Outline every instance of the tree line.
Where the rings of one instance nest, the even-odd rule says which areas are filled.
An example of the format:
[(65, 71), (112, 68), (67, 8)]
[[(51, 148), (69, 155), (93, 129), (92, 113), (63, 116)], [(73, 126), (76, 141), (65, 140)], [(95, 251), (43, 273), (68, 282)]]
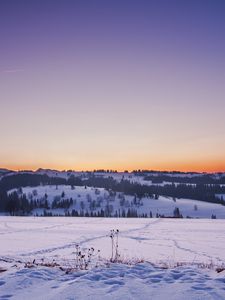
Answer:
[[(28, 186), (33, 187), (40, 185), (70, 185), (71, 187), (78, 186), (88, 186), (110, 190), (114, 192), (121, 192), (127, 195), (135, 195), (139, 198), (148, 197), (157, 199), (159, 195), (167, 196), (175, 198), (184, 198), (198, 200), (208, 202), (219, 203), (225, 206), (225, 200), (221, 197), (216, 196), (216, 194), (225, 194), (225, 187), (218, 184), (195, 184), (195, 185), (180, 183), (182, 184), (167, 184), (163, 186), (159, 185), (141, 185), (137, 183), (133, 183), (128, 180), (123, 179), (119, 182), (110, 176), (106, 177), (99, 177), (91, 173), (88, 178), (84, 179), (73, 175), (68, 178), (70, 179), (51, 177), (46, 175), (32, 174), (17, 174), (5, 177), (0, 180), (0, 211), (10, 211), (14, 206), (16, 210), (27, 212), (31, 209), (32, 202), (24, 196), (22, 198), (15, 194), (8, 195), (8, 191), (12, 189)], [(69, 204), (62, 202), (62, 206), (65, 206)], [(36, 206), (34, 202), (32, 206)]]

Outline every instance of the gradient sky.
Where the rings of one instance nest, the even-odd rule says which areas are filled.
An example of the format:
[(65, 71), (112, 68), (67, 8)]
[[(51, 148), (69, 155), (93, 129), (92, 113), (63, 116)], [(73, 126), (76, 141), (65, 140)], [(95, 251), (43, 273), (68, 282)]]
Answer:
[(176, 0), (134, 1), (130, 0), (72, 1), (0, 0), (0, 166), (15, 169), (35, 169), (39, 167), (78, 170), (84, 169), (105, 168), (122, 170), (143, 169), (210, 171), (225, 171), (225, 0)]

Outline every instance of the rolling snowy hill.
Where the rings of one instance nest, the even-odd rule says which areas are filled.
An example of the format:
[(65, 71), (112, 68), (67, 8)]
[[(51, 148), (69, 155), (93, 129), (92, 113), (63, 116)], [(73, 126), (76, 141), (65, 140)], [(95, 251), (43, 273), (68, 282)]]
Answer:
[[(52, 186), (25, 187), (20, 190), (20, 194), (25, 194), (29, 201), (38, 201), (38, 203), (43, 203), (43, 209), (37, 208), (32, 211), (32, 215), (43, 215), (45, 211), (54, 215), (61, 215), (70, 214), (74, 211), (84, 215), (88, 213), (88, 216), (97, 216), (102, 210), (106, 215), (122, 217), (124, 211), (127, 215), (128, 210), (137, 212), (137, 216), (141, 216), (154, 217), (158, 215), (169, 217), (173, 217), (175, 208), (178, 208), (183, 217), (200, 218), (211, 218), (212, 214), (219, 218), (225, 218), (225, 206), (217, 204), (187, 199), (175, 199), (168, 197), (159, 196), (157, 199), (146, 197), (139, 199), (133, 196), (125, 195), (122, 193), (112, 193), (102, 188), (97, 188), (82, 186), (78, 186), (72, 187), (68, 185), (64, 185)], [(68, 204), (63, 205), (65, 201), (71, 203)], [(8, 193), (11, 193), (18, 190), (12, 190)], [(47, 206), (45, 203), (47, 200)]]

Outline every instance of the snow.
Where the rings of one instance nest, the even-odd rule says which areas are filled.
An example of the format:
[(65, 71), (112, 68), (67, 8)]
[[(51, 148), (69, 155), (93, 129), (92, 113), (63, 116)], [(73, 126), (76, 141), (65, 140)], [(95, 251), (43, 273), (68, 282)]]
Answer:
[(219, 277), (215, 278), (211, 277), (209, 272), (204, 273), (188, 267), (168, 270), (157, 269), (148, 264), (142, 264), (131, 267), (122, 265), (115, 265), (108, 269), (100, 269), (88, 272), (69, 275), (65, 275), (58, 271), (48, 270), (44, 269), (35, 271), (34, 270), (26, 269), (17, 272), (16, 276), (6, 278), (7, 284), (3, 279), (2, 284), (5, 291), (2, 294), (2, 299), (52, 299), (130, 299), (178, 299), (224, 299), (224, 278)]
[[(147, 213), (149, 217), (150, 210), (155, 217), (157, 213), (166, 216), (173, 216), (174, 207), (178, 207), (183, 217), (204, 218), (211, 218), (212, 214), (219, 218), (225, 219), (225, 205), (217, 204), (194, 200), (186, 199), (176, 199), (176, 203), (172, 198), (160, 196), (158, 200), (145, 197), (141, 200), (140, 205), (134, 205), (132, 204), (134, 196), (124, 195), (125, 201), (124, 207), (120, 205), (119, 193), (116, 194), (116, 197), (109, 197), (109, 192), (104, 189), (100, 188), (97, 189), (92, 187), (76, 186), (73, 190), (70, 185), (47, 186), (29, 187), (23, 187), (22, 191), (27, 197), (29, 199), (35, 189), (37, 192), (37, 196), (31, 196), (35, 199), (43, 199), (45, 194), (47, 194), (47, 199), (50, 205), (56, 196), (61, 199), (62, 192), (66, 193), (64, 199), (68, 199), (72, 198), (74, 200), (74, 204), (67, 210), (71, 212), (74, 209), (80, 212), (81, 210), (81, 200), (84, 204), (84, 212), (88, 211), (90, 214), (90, 202), (88, 201), (88, 197), (93, 201), (99, 202), (100, 206), (95, 208), (92, 212), (97, 212), (106, 207), (107, 203), (113, 207), (112, 215), (116, 212), (122, 211), (123, 209), (127, 212), (129, 208), (133, 208), (137, 210), (139, 214)], [(52, 209), (53, 214), (65, 215), (65, 209)], [(38, 209), (33, 211), (33, 214), (43, 214), (43, 209)], [(9, 193), (13, 191), (12, 189)]]
[[(1, 238), (0, 267), (8, 270), (0, 274), (0, 299), (112, 299), (225, 299), (225, 271), (218, 273), (214, 270), (218, 266), (224, 266), (225, 260), (225, 220), (197, 219), (140, 219), (106, 218), (22, 217), (0, 217), (0, 234)], [(142, 261), (141, 263), (130, 265), (123, 263), (101, 263), (97, 268), (93, 267), (88, 270), (76, 271), (68, 274), (56, 267), (35, 266), (31, 268), (24, 268), (24, 264), (33, 260), (50, 262), (55, 261), (64, 267), (75, 264), (74, 253), (77, 243), (83, 249), (93, 247), (100, 250), (101, 262), (107, 262), (111, 256), (111, 240), (109, 236), (110, 229), (119, 229), (119, 254), (123, 262)]]
[[(225, 173), (194, 173), (190, 172), (184, 173), (180, 173), (172, 172), (174, 173), (162, 172), (155, 171), (150, 173), (146, 172), (147, 173), (117, 172), (92, 172), (95, 176), (100, 177), (106, 178), (111, 177), (119, 183), (122, 179), (127, 180), (133, 183), (137, 183), (143, 185), (152, 185), (152, 181), (144, 180), (144, 177), (148, 175), (156, 177), (165, 175), (172, 178), (174, 177), (179, 178), (177, 177), (184, 178), (192, 178), (207, 175), (211, 176), (210, 177), (218, 180), (225, 176)], [(40, 168), (39, 170), (33, 171), (29, 170), (13, 171), (5, 169), (0, 169), (0, 181), (3, 177), (18, 174), (33, 174), (46, 175), (53, 178), (59, 178), (68, 179), (72, 175), (76, 177), (80, 177), (83, 179), (88, 178), (90, 172), (84, 171), (67, 170), (62, 171), (49, 169), (44, 169)], [(159, 185), (171, 184), (171, 182), (165, 182)]]

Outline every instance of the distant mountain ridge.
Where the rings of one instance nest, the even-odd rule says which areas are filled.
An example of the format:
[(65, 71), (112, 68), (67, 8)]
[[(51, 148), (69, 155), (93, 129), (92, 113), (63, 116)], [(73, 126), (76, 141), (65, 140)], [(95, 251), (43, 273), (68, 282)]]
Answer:
[(0, 179), (1, 181), (4, 177), (23, 174), (48, 176), (50, 178), (55, 178), (67, 180), (71, 177), (78, 177), (83, 180), (92, 176), (99, 178), (108, 178), (110, 177), (119, 182), (122, 180), (126, 180), (135, 183), (143, 185), (156, 184), (177, 183), (194, 184), (225, 184), (225, 172), (209, 173), (204, 172), (200, 173), (196, 172), (164, 171), (150, 170), (135, 170), (131, 172), (126, 171), (122, 172), (118, 172), (113, 170), (102, 170), (104, 169), (89, 171), (83, 171), (65, 170), (61, 171), (54, 169), (48, 169), (40, 168), (35, 171), (31, 170), (21, 170), (15, 171), (3, 168), (0, 168)]
[(109, 174), (113, 173), (114, 174), (116, 173), (120, 174), (124, 173), (135, 174), (156, 174), (154, 175), (163, 174), (176, 176), (180, 175), (185, 176), (189, 175), (193, 176), (210, 175), (225, 176), (225, 172), (197, 172), (189, 171), (185, 172), (181, 171), (175, 171), (177, 170), (171, 171), (147, 170), (119, 171), (99, 169), (101, 170), (85, 170), (81, 171), (69, 170), (62, 170), (62, 171), (55, 169), (51, 169), (47, 168), (47, 169), (43, 168), (39, 168), (36, 170), (13, 170), (5, 168), (0, 168), (0, 174), (13, 173), (28, 173), (45, 174), (49, 173), (54, 174), (77, 173), (105, 173)]
[(4, 168), (0, 168), (0, 173), (5, 173), (14, 172), (14, 171)]

